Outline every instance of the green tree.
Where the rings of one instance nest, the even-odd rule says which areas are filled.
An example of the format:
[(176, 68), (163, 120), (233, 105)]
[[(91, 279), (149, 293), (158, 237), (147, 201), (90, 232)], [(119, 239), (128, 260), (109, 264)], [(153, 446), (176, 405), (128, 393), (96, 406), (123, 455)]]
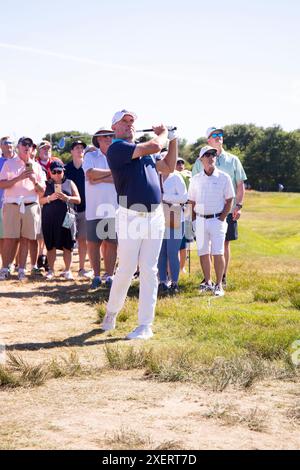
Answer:
[(245, 152), (245, 157), (244, 164), (248, 179), (248, 181), (253, 189), (268, 191), (278, 190), (278, 185), (282, 184), (286, 191), (300, 192), (300, 136), (298, 132), (286, 132), (279, 126), (274, 126), (266, 129), (249, 144)]

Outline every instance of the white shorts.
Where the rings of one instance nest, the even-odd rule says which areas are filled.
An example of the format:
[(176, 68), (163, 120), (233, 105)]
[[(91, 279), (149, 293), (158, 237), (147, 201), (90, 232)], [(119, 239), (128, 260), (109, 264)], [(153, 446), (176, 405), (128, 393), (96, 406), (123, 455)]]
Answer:
[(198, 252), (198, 256), (201, 256), (209, 254), (214, 255), (224, 255), (224, 245), (226, 234), (227, 228), (227, 223), (225, 218), (224, 223), (217, 218), (206, 219), (201, 217), (197, 217), (196, 222), (196, 239)]

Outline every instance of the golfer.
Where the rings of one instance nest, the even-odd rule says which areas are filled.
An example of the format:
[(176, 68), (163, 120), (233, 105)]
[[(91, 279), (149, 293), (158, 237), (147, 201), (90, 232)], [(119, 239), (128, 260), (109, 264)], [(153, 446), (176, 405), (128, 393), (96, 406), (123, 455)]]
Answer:
[[(148, 142), (135, 144), (135, 123), (137, 116), (133, 112), (122, 110), (114, 114), (112, 121), (112, 128), (115, 133), (115, 138), (107, 153), (107, 160), (112, 173), (118, 197), (119, 207), (117, 211), (116, 226), (118, 237), (118, 244), (119, 265), (111, 289), (105, 317), (103, 321), (102, 329), (107, 331), (115, 328), (116, 318), (124, 303), (134, 273), (138, 264), (140, 271), (140, 286), (138, 316), (138, 327), (127, 336), (128, 339), (148, 339), (153, 336), (152, 326), (157, 298), (158, 279), (157, 274), (157, 265), (165, 227), (164, 215), (161, 203), (161, 189), (159, 173), (167, 175), (175, 170), (177, 155), (177, 138), (174, 131), (168, 131), (164, 125), (154, 126), (153, 130), (156, 136)], [(156, 155), (161, 151), (168, 137), (170, 142), (168, 151), (162, 160)]]

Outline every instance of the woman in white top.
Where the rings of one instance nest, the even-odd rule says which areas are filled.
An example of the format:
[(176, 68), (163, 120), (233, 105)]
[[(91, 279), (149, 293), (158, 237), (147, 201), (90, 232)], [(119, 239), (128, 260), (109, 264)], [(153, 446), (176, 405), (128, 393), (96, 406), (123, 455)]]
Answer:
[[(166, 228), (158, 263), (159, 277), (159, 293), (178, 293), (178, 281), (180, 268), (179, 257), (178, 255), (183, 235), (184, 227), (184, 222), (183, 205), (187, 202), (188, 196), (186, 186), (182, 177), (178, 172), (174, 172), (166, 177), (162, 176), (163, 203), (165, 212)], [(169, 280), (172, 283), (169, 285)]]

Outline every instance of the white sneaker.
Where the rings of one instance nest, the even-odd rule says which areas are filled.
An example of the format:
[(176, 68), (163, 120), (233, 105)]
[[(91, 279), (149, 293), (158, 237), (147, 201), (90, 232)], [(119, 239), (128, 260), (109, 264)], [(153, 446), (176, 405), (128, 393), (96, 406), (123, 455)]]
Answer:
[(225, 295), (222, 285), (218, 284), (217, 284), (214, 289), (214, 295), (218, 297), (221, 297)]
[(102, 330), (107, 331), (114, 329), (115, 329), (116, 325), (116, 323), (117, 313), (107, 312), (106, 313), (102, 323)]
[(46, 275), (47, 276), (45, 276), (47, 280), (52, 280), (54, 277), (54, 273), (50, 268), (49, 270)]
[(93, 271), (87, 271), (84, 269), (80, 269), (78, 272), (78, 277), (82, 278), (91, 279), (93, 276)]
[(9, 276), (9, 274), (10, 274), (8, 269), (4, 268), (3, 267), (0, 271), (0, 281), (3, 280), (7, 280)]
[(125, 337), (128, 339), (142, 339), (146, 340), (151, 338), (153, 335), (153, 333), (151, 327), (148, 325), (140, 325), (134, 330)]
[(63, 277), (67, 280), (74, 280), (74, 278), (70, 270), (69, 271), (65, 271), (62, 273), (62, 277)]

